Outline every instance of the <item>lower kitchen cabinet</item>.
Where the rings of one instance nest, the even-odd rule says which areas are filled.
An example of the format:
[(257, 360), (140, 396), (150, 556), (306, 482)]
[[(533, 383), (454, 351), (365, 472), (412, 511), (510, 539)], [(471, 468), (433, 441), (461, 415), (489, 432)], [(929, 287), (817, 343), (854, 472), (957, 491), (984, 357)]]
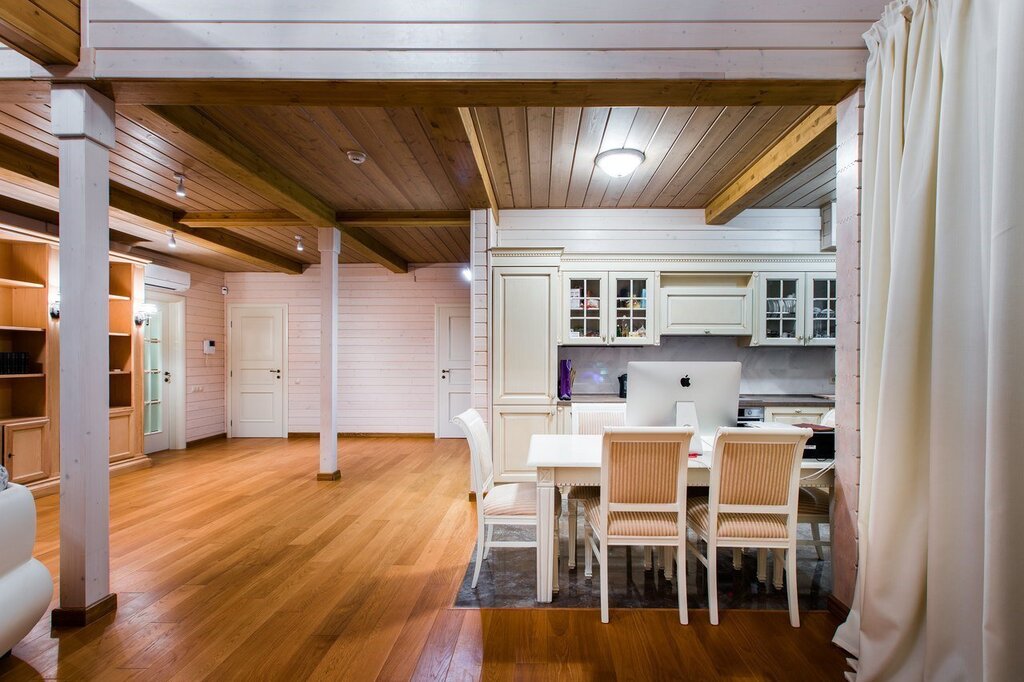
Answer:
[(822, 406), (820, 407), (798, 407), (776, 406), (776, 407), (765, 407), (765, 422), (777, 422), (789, 424), (797, 424), (804, 423), (819, 424), (822, 418), (831, 408)]
[(527, 458), (531, 437), (536, 434), (554, 434), (559, 432), (558, 408), (554, 405), (521, 405), (505, 406), (495, 405), (493, 409), (494, 452), (493, 459), (495, 466), (495, 480), (499, 482), (532, 481), (536, 479), (536, 471), (527, 466)]
[(26, 484), (45, 479), (51, 475), (51, 465), (48, 439), (49, 435), (49, 418), (40, 418), (21, 421), (9, 421), (4, 423), (2, 431), (3, 464), (8, 470), (11, 482), (21, 484)]

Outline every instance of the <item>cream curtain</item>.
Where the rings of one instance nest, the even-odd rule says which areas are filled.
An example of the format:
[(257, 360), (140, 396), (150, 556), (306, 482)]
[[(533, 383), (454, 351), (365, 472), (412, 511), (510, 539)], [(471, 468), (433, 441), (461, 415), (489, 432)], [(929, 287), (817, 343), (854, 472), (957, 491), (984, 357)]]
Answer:
[(1012, 680), (1024, 676), (1024, 581), (1015, 574), (1024, 571), (1024, 64), (1024, 0), (900, 0), (887, 7), (881, 20), (865, 36), (870, 52), (865, 91), (862, 220), (862, 461), (859, 527), (860, 547), (858, 583), (851, 615), (834, 640), (858, 658), (852, 661), (859, 680)]

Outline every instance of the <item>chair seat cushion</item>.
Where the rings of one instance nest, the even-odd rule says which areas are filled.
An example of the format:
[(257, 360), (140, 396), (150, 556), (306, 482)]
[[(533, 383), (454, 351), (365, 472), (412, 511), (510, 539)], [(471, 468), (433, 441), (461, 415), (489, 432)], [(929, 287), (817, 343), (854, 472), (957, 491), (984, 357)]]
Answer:
[[(786, 516), (781, 514), (719, 513), (717, 534), (720, 539), (783, 539), (787, 537)], [(709, 522), (709, 499), (702, 497), (689, 500), (687, 506), (687, 519), (691, 528), (701, 536), (707, 537)]]
[(798, 501), (798, 516), (829, 516), (829, 494), (826, 489), (818, 488), (801, 488), (799, 492)]
[[(486, 516), (520, 516), (535, 517), (537, 509), (537, 484), (529, 483), (498, 484), (484, 496), (483, 511)], [(561, 497), (556, 490), (555, 499), (555, 516), (561, 515)]]
[[(608, 536), (613, 537), (645, 537), (650, 538), (679, 537), (677, 514), (670, 512), (610, 512), (608, 522)], [(600, 530), (600, 496), (596, 498), (587, 498), (583, 500), (586, 519), (592, 528)]]
[(578, 500), (595, 499), (600, 499), (600, 486), (573, 486), (569, 494), (569, 498)]

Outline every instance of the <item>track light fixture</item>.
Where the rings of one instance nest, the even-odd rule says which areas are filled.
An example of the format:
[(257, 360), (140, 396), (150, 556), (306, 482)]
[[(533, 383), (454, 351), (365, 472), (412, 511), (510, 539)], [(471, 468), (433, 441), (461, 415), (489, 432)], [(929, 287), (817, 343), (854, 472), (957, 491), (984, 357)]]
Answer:
[(168, 247), (174, 249), (177, 245), (175, 235), (175, 230), (167, 230), (168, 238)]
[(300, 234), (295, 236), (296, 244), (296, 251), (300, 252), (304, 252), (304, 247), (303, 238)]
[(175, 178), (177, 182), (176, 195), (180, 198), (186, 198), (187, 195), (185, 187), (185, 174), (175, 174)]

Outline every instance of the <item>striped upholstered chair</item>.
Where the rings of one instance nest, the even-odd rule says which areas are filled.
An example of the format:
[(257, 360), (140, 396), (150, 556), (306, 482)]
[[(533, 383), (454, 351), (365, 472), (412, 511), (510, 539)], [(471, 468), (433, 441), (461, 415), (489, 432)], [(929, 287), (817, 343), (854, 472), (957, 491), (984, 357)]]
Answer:
[[(577, 403), (572, 406), (571, 417), (571, 433), (585, 435), (602, 435), (606, 426), (625, 426), (625, 403)], [(577, 517), (578, 509), (582, 507), (586, 499), (599, 499), (600, 490), (599, 486), (574, 486), (570, 491), (568, 499), (568, 569), (576, 568), (576, 553), (578, 524)], [(586, 577), (590, 577), (589, 572)]]
[[(610, 546), (623, 545), (667, 546), (678, 550), (679, 575), (685, 576), (686, 520), (685, 516), (689, 445), (693, 434), (693, 428), (659, 427), (638, 428), (622, 427), (607, 427), (604, 432), (599, 498), (586, 498), (584, 505), (589, 534), (586, 561), (589, 575), (593, 556), (597, 557), (601, 565), (600, 587), (602, 623), (609, 622), (608, 550)], [(681, 624), (688, 623), (685, 579), (677, 582)]]
[(708, 595), (711, 623), (718, 625), (717, 564), (717, 548), (747, 547), (784, 550), (786, 554), (786, 585), (791, 625), (799, 627), (796, 580), (797, 507), (802, 453), (812, 430), (786, 427), (777, 429), (721, 428), (717, 432), (712, 456), (710, 496), (690, 499), (687, 506), (688, 525), (706, 545), (706, 554), (691, 546), (698, 559), (708, 568)]
[(472, 408), (455, 417), (453, 421), (461, 427), (467, 438), (470, 450), (472, 484), (476, 497), (476, 509), (478, 525), (475, 566), (472, 587), (476, 589), (483, 559), (487, 557), (492, 547), (536, 547), (539, 541), (553, 542), (557, 568), (560, 506), (560, 496), (555, 496), (555, 529), (553, 538), (517, 541), (496, 541), (492, 539), (494, 525), (537, 526), (537, 495), (535, 483), (494, 484), (490, 440), (485, 423), (479, 413)]

